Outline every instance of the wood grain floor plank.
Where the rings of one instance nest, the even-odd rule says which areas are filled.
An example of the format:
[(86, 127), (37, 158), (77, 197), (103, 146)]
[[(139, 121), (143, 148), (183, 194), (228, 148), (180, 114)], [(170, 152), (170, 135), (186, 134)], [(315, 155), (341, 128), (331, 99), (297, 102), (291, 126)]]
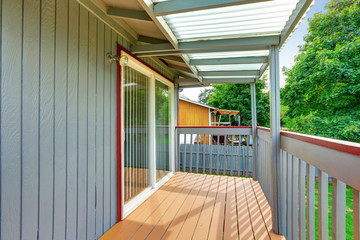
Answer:
[(225, 218), (224, 235), (224, 239), (227, 240), (234, 240), (238, 239), (239, 235), (238, 233), (237, 212), (236, 199), (235, 182), (235, 178), (233, 177), (228, 177), (227, 190), (226, 203)]
[(253, 228), (255, 239), (263, 240), (264, 239), (270, 239), (267, 227), (266, 226), (261, 212), (258, 204), (251, 184), (251, 180), (247, 178), (244, 178), (243, 180), (246, 197), (250, 214), (250, 218)]
[(205, 181), (195, 200), (193, 205), (189, 212), (187, 217), (179, 233), (177, 238), (180, 239), (191, 239), (192, 237), (202, 210), (211, 185), (213, 180), (214, 176), (210, 175), (208, 176), (207, 176)]
[(253, 240), (254, 238), (253, 230), (250, 219), (250, 215), (244, 188), (243, 179), (241, 178), (236, 178), (236, 185), (237, 203), (238, 219), (238, 223), (239, 233), (240, 239), (246, 239)]
[(219, 176), (214, 176), (213, 180), (213, 184), (211, 186), (202, 211), (195, 230), (192, 239), (196, 240), (200, 240), (207, 239), (212, 218), (213, 211), (215, 204), (216, 198), (221, 177)]
[(215, 204), (211, 223), (210, 228), (208, 239), (212, 240), (218, 240), (223, 238), (224, 224), (225, 204), (226, 197), (227, 183), (227, 177), (222, 177), (220, 181), (220, 183), (216, 199), (216, 203)]
[(165, 233), (163, 237), (163, 239), (176, 239), (181, 228), (188, 215), (189, 212), (197, 196), (208, 176), (209, 175), (198, 175), (200, 176), (194, 184), (193, 188), (183, 203), (179, 210), (174, 217), (169, 227)]

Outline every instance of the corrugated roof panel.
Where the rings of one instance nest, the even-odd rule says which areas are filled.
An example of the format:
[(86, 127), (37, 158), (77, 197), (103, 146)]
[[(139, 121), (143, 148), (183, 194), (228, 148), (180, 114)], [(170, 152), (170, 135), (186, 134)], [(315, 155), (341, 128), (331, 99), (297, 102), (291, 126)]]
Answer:
[(275, 0), (265, 2), (218, 8), (180, 13), (163, 16), (176, 36), (180, 40), (186, 41), (193, 40), (219, 38), (232, 38), (238, 36), (242, 36), (278, 34), (282, 30), (299, 0)]

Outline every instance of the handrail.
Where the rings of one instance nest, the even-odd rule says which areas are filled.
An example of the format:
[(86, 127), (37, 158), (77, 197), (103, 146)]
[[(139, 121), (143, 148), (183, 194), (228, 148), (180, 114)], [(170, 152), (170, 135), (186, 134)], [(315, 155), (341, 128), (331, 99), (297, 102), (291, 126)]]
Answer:
[(251, 135), (251, 127), (245, 126), (180, 126), (176, 127), (178, 134), (205, 134), (224, 135)]
[[(287, 238), (298, 237), (302, 239), (307, 235), (308, 239), (314, 239), (316, 233), (319, 237), (327, 238), (328, 234), (328, 184), (330, 178), (333, 182), (332, 203), (332, 235), (333, 239), (346, 239), (346, 185), (353, 187), (353, 213), (354, 239), (360, 239), (360, 233), (359, 201), (360, 179), (360, 144), (356, 143), (314, 136), (286, 131), (281, 131), (280, 136), (280, 143), (281, 147), (279, 176), (281, 189), (281, 204), (285, 209), (282, 216), (281, 227)], [(270, 201), (272, 192), (270, 183), (271, 179), (269, 169), (271, 165), (271, 148), (270, 129), (262, 127), (257, 128), (258, 133), (259, 155), (257, 163), (260, 184), (264, 190), (265, 194)], [(317, 210), (315, 208), (315, 181), (318, 181), (318, 193)], [(318, 211), (318, 231), (315, 233), (315, 210)]]

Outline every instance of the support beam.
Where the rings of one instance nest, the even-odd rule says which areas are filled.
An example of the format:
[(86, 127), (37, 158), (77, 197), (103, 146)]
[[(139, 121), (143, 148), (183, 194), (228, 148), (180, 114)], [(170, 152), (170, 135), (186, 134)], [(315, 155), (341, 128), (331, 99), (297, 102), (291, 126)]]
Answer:
[[(268, 47), (272, 45), (278, 45), (280, 41), (280, 37), (277, 35), (272, 36), (252, 37), (230, 39), (210, 40), (204, 40), (188, 42), (182, 42), (178, 44), (178, 49), (181, 50), (209, 49), (218, 49), (218, 51), (222, 51), (222, 48), (237, 47), (250, 47), (248, 48), (264, 46)], [(136, 54), (143, 53), (154, 52), (155, 50), (160, 51), (174, 51), (174, 47), (170, 44), (155, 44), (151, 45), (136, 45), (132, 48), (132, 52)]]
[(205, 78), (201, 81), (204, 83), (213, 84), (222, 84), (226, 83), (233, 84), (244, 84), (255, 83), (255, 78)]
[(258, 57), (249, 57), (229, 58), (223, 58), (215, 59), (217, 58), (205, 59), (196, 59), (190, 60), (189, 64), (192, 65), (213, 65), (232, 64), (246, 64), (263, 63), (267, 63), (268, 61), (268, 57), (266, 56), (260, 56)]
[(294, 30), (301, 20), (306, 13), (308, 9), (309, 9), (313, 2), (313, 0), (300, 0), (297, 5), (282, 31), (280, 37), (281, 35), (280, 43), (280, 47), (283, 45), (290, 35)]
[(253, 142), (252, 146), (253, 146), (252, 151), (252, 155), (253, 165), (252, 163), (253, 169), (253, 179), (256, 180), (257, 180), (257, 155), (257, 120), (256, 101), (256, 85), (255, 83), (251, 83), (251, 103), (252, 123), (252, 132)]
[(116, 17), (132, 19), (152, 22), (152, 20), (149, 16), (145, 11), (141, 11), (126, 9), (111, 7), (109, 7), (107, 11), (107, 14), (111, 16)]
[(266, 63), (262, 65), (260, 69), (260, 73), (256, 80), (256, 82), (260, 79), (265, 72), (269, 65), (269, 63)]
[(153, 9), (153, 13), (157, 16), (162, 16), (171, 14), (202, 10), (207, 9), (229, 6), (241, 5), (254, 3), (268, 1), (270, 0), (205, 0), (207, 1), (201, 0), (172, 0), (158, 3), (154, 5)]
[(146, 36), (140, 35), (139, 36), (137, 40), (139, 42), (154, 44), (170, 43), (169, 42), (169, 41), (161, 39), (154, 38)]
[(188, 67), (175, 65), (176, 64), (168, 64), (168, 67), (176, 70), (183, 71), (188, 73), (192, 73), (192, 72)]
[(206, 53), (223, 52), (244, 51), (252, 51), (265, 50), (269, 50), (271, 46), (245, 46), (243, 47), (232, 47), (222, 48), (202, 49), (181, 50), (165, 51), (156, 51), (143, 53), (139, 53), (135, 54), (136, 56), (141, 57), (163, 56), (172, 55), (194, 54), (201, 53)]
[(275, 233), (278, 234), (283, 235), (285, 231), (281, 226), (281, 219), (283, 208), (281, 205), (281, 193), (280, 189), (281, 185), (280, 158), (280, 80), (279, 57), (279, 46), (272, 46), (270, 50), (270, 122), (271, 130), (270, 128), (271, 142), (271, 154), (270, 152), (271, 160), (271, 201), (272, 205), (273, 227)]
[(257, 70), (241, 70), (239, 71), (200, 71), (198, 72), (198, 76), (206, 77), (213, 76), (235, 76), (233, 77), (242, 76), (255, 76), (259, 75), (260, 72)]
[(164, 56), (160, 58), (166, 61), (168, 61), (166, 60), (174, 62), (178, 63), (185, 64), (183, 59), (181, 57), (175, 56)]

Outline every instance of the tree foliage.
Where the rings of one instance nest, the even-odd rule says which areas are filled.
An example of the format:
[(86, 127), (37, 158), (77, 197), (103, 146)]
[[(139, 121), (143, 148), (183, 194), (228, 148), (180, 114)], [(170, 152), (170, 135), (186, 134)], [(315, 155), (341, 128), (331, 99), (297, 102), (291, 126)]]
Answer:
[[(241, 125), (251, 126), (251, 95), (250, 84), (213, 84), (211, 89), (206, 89), (201, 92), (199, 99), (202, 103), (221, 109), (232, 110), (236, 110), (240, 111), (241, 121)], [(257, 109), (257, 117), (258, 125), (269, 126), (269, 95), (263, 91), (265, 87), (265, 79), (260, 79), (256, 85)], [(235, 121), (233, 120), (234, 124), (236, 125)]]
[(284, 69), (287, 84), (281, 92), (283, 104), (289, 106), (286, 115), (286, 126), (292, 130), (300, 132), (352, 141), (360, 141), (360, 25), (360, 5), (358, 0), (332, 0), (327, 7), (327, 12), (315, 14), (313, 18), (309, 20), (309, 32), (304, 38), (305, 44), (300, 47), (300, 54), (296, 57), (294, 66), (290, 69)]

